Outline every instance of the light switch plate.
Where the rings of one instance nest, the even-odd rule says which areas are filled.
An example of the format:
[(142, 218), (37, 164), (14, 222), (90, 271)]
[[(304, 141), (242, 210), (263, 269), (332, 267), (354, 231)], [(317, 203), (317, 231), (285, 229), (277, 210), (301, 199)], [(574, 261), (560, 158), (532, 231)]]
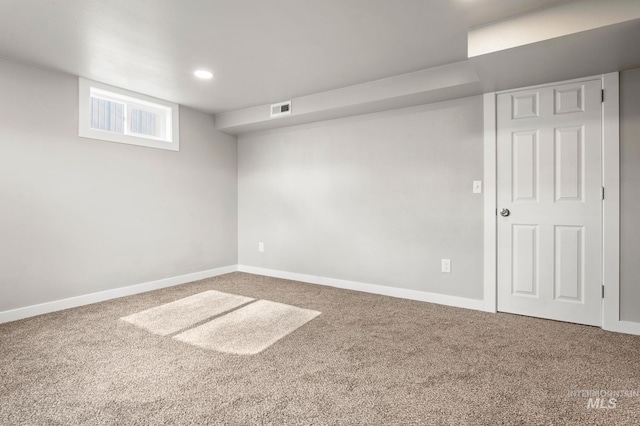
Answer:
[(478, 194), (482, 193), (482, 181), (473, 181), (473, 193), (477, 193)]

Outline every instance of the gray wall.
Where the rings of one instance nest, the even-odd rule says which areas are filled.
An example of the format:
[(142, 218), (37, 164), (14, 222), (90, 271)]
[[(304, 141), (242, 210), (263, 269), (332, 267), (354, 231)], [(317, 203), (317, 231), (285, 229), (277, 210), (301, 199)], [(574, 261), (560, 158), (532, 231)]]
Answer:
[(237, 139), (216, 131), (211, 116), (185, 108), (180, 109), (181, 151), (177, 152), (78, 138), (78, 86), (77, 78), (6, 61), (0, 59), (0, 311), (236, 264), (237, 258)]
[[(479, 97), (240, 136), (238, 147), (234, 138), (215, 131), (210, 116), (181, 107), (181, 152), (174, 152), (77, 138), (77, 78), (0, 59), (0, 311), (236, 264), (482, 299), (482, 197), (471, 193), (471, 181), (482, 179), (482, 103)], [(640, 269), (637, 262), (640, 251), (640, 113), (640, 70), (621, 72), (621, 319), (640, 323)], [(440, 258), (452, 258), (452, 274), (440, 274)], [(264, 241), (266, 252), (258, 253), (257, 242)]]
[[(474, 97), (442, 103), (277, 130), (241, 135), (238, 140), (239, 230), (239, 264), (478, 299), (483, 298), (483, 228), (482, 195), (472, 193), (472, 181), (483, 179), (482, 97)], [(452, 274), (440, 273), (440, 258), (451, 258)], [(265, 243), (265, 253), (259, 253), (257, 248), (260, 241)]]
[(621, 72), (620, 93), (620, 111), (621, 123), (620, 132), (621, 214), (621, 268), (620, 272), (621, 288), (621, 320), (640, 322), (640, 188), (640, 69)]

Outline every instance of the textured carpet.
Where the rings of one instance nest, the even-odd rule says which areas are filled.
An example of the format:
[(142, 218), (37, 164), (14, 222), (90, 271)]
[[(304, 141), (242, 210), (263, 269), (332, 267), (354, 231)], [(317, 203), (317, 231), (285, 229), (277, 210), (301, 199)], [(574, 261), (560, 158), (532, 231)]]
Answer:
[(254, 300), (250, 298), (214, 291), (206, 291), (194, 295), (120, 318), (125, 321), (159, 335), (168, 335), (179, 331), (244, 304)]
[[(0, 425), (141, 424), (288, 424), (491, 425), (500, 424), (639, 425), (640, 417), (640, 337), (607, 332), (597, 328), (504, 314), (486, 313), (238, 273), (0, 325)], [(209, 290), (218, 291), (282, 303), (323, 313), (256, 355), (232, 355), (203, 349), (132, 326), (119, 318)], [(600, 406), (609, 407), (614, 394), (615, 408), (591, 408), (588, 391), (609, 392)]]
[(232, 312), (227, 313), (203, 324), (174, 336), (177, 340), (203, 348), (232, 354), (245, 355), (256, 355), (316, 317), (320, 312), (264, 300), (259, 300)]

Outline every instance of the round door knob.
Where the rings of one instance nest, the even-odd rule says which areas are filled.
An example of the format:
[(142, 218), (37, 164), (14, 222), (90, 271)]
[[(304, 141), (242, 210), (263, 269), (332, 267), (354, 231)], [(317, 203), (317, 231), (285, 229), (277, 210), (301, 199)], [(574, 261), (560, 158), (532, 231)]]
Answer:
[(506, 217), (510, 215), (510, 211), (508, 209), (504, 208), (500, 211), (500, 215), (504, 217)]

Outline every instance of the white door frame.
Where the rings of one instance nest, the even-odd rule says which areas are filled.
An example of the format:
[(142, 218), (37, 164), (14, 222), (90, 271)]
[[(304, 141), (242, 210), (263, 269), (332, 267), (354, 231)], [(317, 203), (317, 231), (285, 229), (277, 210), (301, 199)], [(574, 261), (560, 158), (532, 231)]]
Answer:
[[(602, 144), (603, 148), (603, 185), (605, 189), (605, 199), (603, 203), (603, 282), (605, 286), (605, 297), (603, 301), (603, 313), (602, 328), (606, 330), (640, 335), (640, 323), (620, 321), (620, 281), (619, 277), (620, 241), (620, 197), (619, 116), (619, 73), (615, 72), (597, 76), (589, 77), (568, 81), (516, 89), (521, 90), (601, 78), (605, 95), (603, 106)], [(498, 94), (513, 91), (513, 90), (484, 94), (484, 184), (485, 188), (484, 201), (484, 311), (496, 313), (497, 309), (497, 144), (497, 127), (496, 100)]]

